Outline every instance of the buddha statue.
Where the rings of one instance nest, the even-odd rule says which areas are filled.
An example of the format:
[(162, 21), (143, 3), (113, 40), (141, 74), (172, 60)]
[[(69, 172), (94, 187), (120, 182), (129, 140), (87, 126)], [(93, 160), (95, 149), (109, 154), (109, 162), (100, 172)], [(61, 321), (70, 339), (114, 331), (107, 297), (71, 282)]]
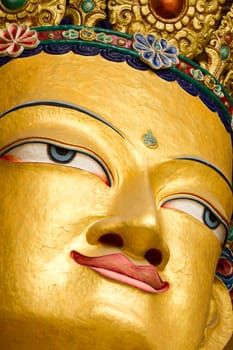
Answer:
[[(233, 262), (230, 223), (232, 212), (232, 133), (230, 124), (233, 107), (232, 99), (212, 73), (180, 54), (173, 42), (155, 35), (137, 32), (133, 35), (114, 30), (91, 27), (85, 16), (85, 23), (58, 25), (57, 20), (42, 27), (40, 14), (17, 17), (7, 21), (8, 14), (27, 13), (27, 6), (34, 7), (35, 1), (22, 2), (0, 1), (0, 9), (6, 13), (0, 33), (0, 66), (1, 88), (0, 119), (0, 281), (0, 350), (91, 350), (142, 350), (223, 350), (231, 337), (233, 329), (233, 315), (231, 299)], [(185, 1), (168, 11), (166, 1), (158, 8), (169, 23), (172, 16), (181, 16), (188, 5)], [(70, 1), (64, 12), (73, 18), (77, 18), (74, 2)], [(41, 2), (40, 6), (52, 8), (54, 1)], [(82, 12), (87, 15), (86, 3), (82, 2)], [(103, 8), (98, 8), (100, 18)]]

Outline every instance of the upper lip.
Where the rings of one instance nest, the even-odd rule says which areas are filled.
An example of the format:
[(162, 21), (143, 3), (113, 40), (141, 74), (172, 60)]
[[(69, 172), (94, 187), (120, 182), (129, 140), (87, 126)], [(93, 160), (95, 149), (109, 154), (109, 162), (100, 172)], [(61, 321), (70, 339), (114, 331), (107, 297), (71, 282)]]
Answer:
[(154, 266), (150, 265), (137, 265), (132, 262), (128, 257), (121, 253), (116, 253), (100, 256), (94, 257), (90, 257), (73, 250), (70, 254), (76, 263), (86, 266), (96, 271), (102, 275), (108, 278), (119, 281), (124, 283), (135, 287), (150, 293), (158, 293), (164, 292), (168, 290), (169, 286), (168, 282), (162, 280), (159, 274)]

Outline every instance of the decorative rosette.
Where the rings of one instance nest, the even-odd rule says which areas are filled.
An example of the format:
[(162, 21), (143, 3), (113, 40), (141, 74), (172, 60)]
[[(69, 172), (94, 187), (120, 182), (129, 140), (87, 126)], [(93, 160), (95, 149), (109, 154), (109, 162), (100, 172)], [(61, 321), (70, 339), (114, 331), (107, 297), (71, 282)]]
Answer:
[(5, 56), (18, 57), (23, 52), (25, 48), (28, 49), (36, 48), (40, 43), (38, 39), (37, 33), (35, 30), (31, 30), (27, 25), (23, 24), (20, 25), (13, 23), (6, 28), (0, 30), (0, 56)]
[(230, 248), (225, 246), (220, 257), (218, 263), (216, 271), (216, 275), (223, 281), (227, 288), (231, 296), (232, 302), (233, 304), (233, 254)]
[(133, 48), (139, 52), (141, 60), (152, 68), (154, 69), (169, 68), (174, 65), (178, 64), (179, 60), (178, 56), (179, 52), (178, 48), (172, 45), (166, 40), (162, 38), (158, 39), (152, 34), (143, 35), (140, 33), (136, 33), (134, 36)]

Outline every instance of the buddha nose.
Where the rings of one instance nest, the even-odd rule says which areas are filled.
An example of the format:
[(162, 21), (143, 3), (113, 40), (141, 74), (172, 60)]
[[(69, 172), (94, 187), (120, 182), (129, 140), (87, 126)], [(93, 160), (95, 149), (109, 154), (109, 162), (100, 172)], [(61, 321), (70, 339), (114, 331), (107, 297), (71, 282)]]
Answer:
[(87, 240), (90, 245), (98, 245), (100, 244), (112, 247), (116, 247), (126, 254), (139, 260), (147, 260), (151, 265), (164, 267), (169, 259), (169, 252), (168, 247), (164, 240), (161, 226), (158, 217), (158, 209), (156, 206), (153, 190), (148, 179), (141, 180), (137, 178), (121, 187), (115, 194), (114, 199), (109, 208), (109, 215), (98, 220), (89, 227), (87, 234)]

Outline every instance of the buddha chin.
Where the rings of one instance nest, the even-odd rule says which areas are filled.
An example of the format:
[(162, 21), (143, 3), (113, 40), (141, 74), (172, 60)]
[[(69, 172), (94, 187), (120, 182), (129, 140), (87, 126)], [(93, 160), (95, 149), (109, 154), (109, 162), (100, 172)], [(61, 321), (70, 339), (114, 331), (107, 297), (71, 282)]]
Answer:
[[(144, 332), (135, 322), (130, 324), (129, 320), (125, 321), (121, 319), (114, 318), (113, 315), (103, 314), (101, 315), (96, 315), (85, 320), (52, 320), (44, 319), (14, 320), (10, 320), (4, 324), (4, 331), (1, 335), (1, 350), (26, 350), (30, 349), (37, 350), (53, 350), (54, 348), (59, 350), (72, 349), (82, 350), (91, 349), (99, 350), (108, 349), (115, 350), (119, 349), (119, 343), (122, 349), (127, 350), (138, 350), (143, 349), (148, 350), (152, 349)], [(12, 332), (14, 332), (14, 340), (10, 340)]]
[[(143, 293), (132, 287), (128, 287), (114, 282), (102, 280), (101, 286), (95, 295), (82, 300), (80, 305), (74, 303), (73, 308), (68, 310), (58, 305), (57, 310), (52, 310), (50, 316), (48, 313), (41, 316), (39, 310), (32, 310), (27, 312), (24, 305), (24, 314), (17, 314), (5, 318), (4, 323), (0, 325), (1, 335), (1, 350), (28, 350), (33, 348), (33, 350), (63, 350), (70, 349), (85, 350), (90, 349), (101, 350), (105, 349), (118, 350), (120, 345), (121, 349), (128, 350), (153, 350), (157, 349), (153, 338), (151, 340), (151, 326), (148, 322), (146, 309), (143, 317), (139, 308), (133, 306), (134, 302), (145, 308), (142, 302)], [(64, 313), (71, 315), (65, 317), (58, 313)], [(127, 300), (131, 295), (131, 303)], [(105, 290), (105, 293), (102, 292), (102, 286)], [(53, 304), (49, 299), (48, 303)], [(118, 297), (113, 297), (116, 293)], [(49, 306), (47, 311), (51, 311)]]

